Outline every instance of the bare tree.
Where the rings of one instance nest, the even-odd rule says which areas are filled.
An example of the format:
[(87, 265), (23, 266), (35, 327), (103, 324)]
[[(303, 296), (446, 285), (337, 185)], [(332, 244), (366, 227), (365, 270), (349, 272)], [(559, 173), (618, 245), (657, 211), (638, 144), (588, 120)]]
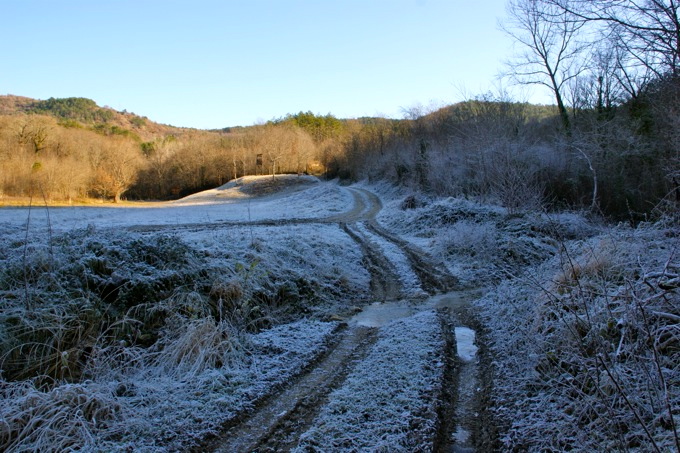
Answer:
[(30, 145), (35, 154), (37, 155), (47, 147), (47, 142), (49, 129), (48, 122), (43, 120), (38, 117), (40, 119), (34, 119), (32, 118), (21, 124), (16, 134), (17, 140), (20, 145)]
[(268, 126), (265, 130), (262, 144), (266, 155), (270, 163), (272, 176), (275, 177), (279, 163), (283, 158), (287, 148), (282, 128), (274, 126)]
[(508, 62), (510, 77), (520, 84), (530, 84), (544, 86), (550, 90), (556, 101), (560, 117), (566, 132), (570, 131), (570, 121), (565, 101), (565, 92), (569, 82), (583, 72), (585, 65), (582, 53), (583, 47), (579, 39), (579, 33), (584, 25), (583, 21), (575, 20), (571, 13), (543, 0), (511, 0), (508, 5), (509, 20), (501, 26), (519, 44), (521, 49), (515, 59)]
[(677, 0), (546, 0), (550, 7), (556, 9), (555, 18), (565, 15), (571, 21), (582, 23), (592, 22), (605, 25), (604, 30), (610, 37), (614, 37), (618, 46), (624, 49), (631, 64), (629, 71), (642, 68), (642, 72), (650, 71), (658, 77), (668, 74), (676, 76), (680, 75), (680, 17), (678, 11), (680, 4)]
[(170, 170), (170, 159), (175, 153), (177, 144), (175, 137), (170, 135), (163, 138), (159, 138), (147, 144), (145, 151), (152, 173), (155, 185), (156, 195), (160, 197), (166, 196), (167, 192), (167, 176)]
[(300, 128), (295, 128), (293, 137), (292, 146), (295, 170), (299, 174), (308, 171), (309, 164), (316, 152), (316, 146), (310, 135)]
[(94, 169), (94, 177), (93, 186), (97, 192), (104, 196), (111, 197), (115, 203), (120, 202), (124, 194), (136, 180), (141, 163), (141, 156), (136, 147), (133, 143), (121, 140), (110, 143), (102, 144)]

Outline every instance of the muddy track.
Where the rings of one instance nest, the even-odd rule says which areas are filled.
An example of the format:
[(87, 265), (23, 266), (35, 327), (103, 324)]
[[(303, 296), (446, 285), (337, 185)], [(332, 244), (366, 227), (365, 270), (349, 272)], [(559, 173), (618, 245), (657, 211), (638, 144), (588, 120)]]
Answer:
[(340, 337), (335, 345), (314, 366), (285, 389), (262, 402), (257, 410), (245, 417), (208, 444), (201, 447), (201, 451), (212, 451), (225, 453), (262, 451), (287, 451), (296, 446), (300, 434), (306, 430), (324, 404), (327, 395), (343, 381), (352, 369), (354, 364), (366, 355), (377, 338), (377, 329), (355, 326), (338, 333)]
[(361, 233), (357, 231), (347, 224), (341, 224), (342, 229), (353, 239), (362, 250), (364, 258), (364, 266), (368, 271), (371, 276), (371, 292), (374, 299), (379, 301), (394, 300), (399, 298), (402, 292), (398, 276), (394, 267), (391, 263), (377, 248), (362, 237)]
[(407, 258), (412, 268), (419, 278), (423, 289), (431, 295), (452, 290), (457, 286), (457, 280), (445, 270), (443, 264), (436, 264), (426, 257), (425, 253), (416, 249), (414, 246), (404, 241), (389, 233), (375, 221), (367, 221), (366, 225), (369, 230), (383, 239), (396, 245), (400, 248)]
[[(384, 240), (397, 246), (409, 261), (410, 266), (416, 274), (424, 291), (431, 295), (452, 290), (457, 286), (457, 281), (445, 268), (442, 263), (435, 263), (422, 251), (405, 241), (391, 234), (379, 225), (375, 219), (382, 206), (380, 199), (374, 194), (364, 189), (351, 188), (355, 201), (355, 209), (343, 216), (339, 217), (343, 219), (343, 230), (354, 239), (364, 252), (368, 264), (367, 268), (375, 281), (375, 286), (378, 291), (385, 286), (385, 282), (398, 282), (398, 278), (395, 274), (394, 267), (375, 246), (370, 244), (358, 231), (350, 226), (352, 221), (363, 223), (369, 231)], [(393, 290), (390, 294), (380, 300), (390, 300), (401, 296)], [(375, 294), (380, 297), (384, 294)]]
[[(329, 394), (341, 385), (357, 363), (367, 355), (377, 338), (379, 328), (346, 326), (335, 333), (336, 337), (327, 347), (326, 353), (305, 371), (276, 393), (260, 401), (252, 412), (232, 421), (218, 437), (202, 445), (199, 451), (236, 452), (258, 452), (289, 451), (298, 444), (300, 435), (308, 429), (327, 402)], [(405, 293), (397, 267), (386, 255), (382, 242), (390, 243), (392, 249), (396, 246), (419, 281), (423, 290), (431, 295), (446, 293), (457, 287), (456, 280), (445, 267), (408, 242), (388, 232), (377, 223), (376, 217), (382, 206), (379, 197), (365, 189), (347, 188), (353, 198), (353, 207), (349, 211), (325, 218), (272, 220), (245, 222), (216, 222), (208, 226), (199, 224), (134, 227), (130, 229), (147, 232), (161, 230), (199, 230), (233, 226), (283, 226), (299, 224), (337, 224), (362, 250), (364, 265), (371, 277), (370, 287), (372, 299), (389, 305), (402, 299)], [(446, 369), (439, 393), (438, 430), (434, 445), (437, 452), (487, 451), (493, 445), (494, 434), (485, 426), (491, 419), (484, 405), (488, 389), (490, 360), (480, 346), (480, 361), (474, 363), (462, 361), (456, 354), (456, 329), (460, 326), (470, 326), (477, 331), (481, 328), (470, 311), (469, 296), (454, 297), (439, 307), (442, 328), (445, 333), (446, 346), (443, 352)], [(410, 299), (405, 302), (419, 306), (424, 299)]]
[[(491, 397), (493, 374), (493, 359), (487, 345), (487, 332), (477, 316), (471, 302), (481, 294), (476, 291), (460, 291), (441, 296), (439, 311), (442, 328), (448, 331), (446, 353), (449, 360), (446, 363), (445, 376), (439, 415), (439, 428), (435, 446), (435, 452), (457, 453), (495, 451), (503, 450), (498, 441), (497, 425), (491, 410)], [(467, 360), (461, 357), (457, 349), (463, 343), (457, 334), (467, 332), (474, 332), (477, 351), (473, 360)]]
[(457, 391), (459, 379), (459, 364), (456, 358), (456, 341), (454, 333), (454, 323), (448, 310), (439, 310), (440, 324), (445, 338), (444, 361), (445, 366), (443, 382), (442, 382), (439, 396), (440, 400), (437, 411), (438, 419), (438, 423), (436, 436), (434, 440), (434, 451), (443, 453), (453, 451), (452, 435), (455, 431), (457, 426), (456, 421), (456, 413), (455, 411), (458, 395)]

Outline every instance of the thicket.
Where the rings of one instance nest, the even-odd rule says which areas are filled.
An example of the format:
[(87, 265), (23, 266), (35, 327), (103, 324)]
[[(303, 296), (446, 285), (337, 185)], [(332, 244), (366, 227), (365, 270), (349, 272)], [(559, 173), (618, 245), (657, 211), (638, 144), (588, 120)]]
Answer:
[(86, 98), (73, 97), (71, 98), (48, 98), (50, 99), (35, 102), (29, 109), (30, 112), (41, 114), (50, 114), (59, 118), (66, 119), (76, 120), (88, 123), (106, 122), (112, 120), (114, 116), (113, 112), (109, 109), (100, 108), (93, 100)]
[(346, 147), (347, 167), (352, 178), (386, 179), (397, 184), (436, 194), (472, 197), (496, 201), (513, 211), (531, 209), (544, 206), (556, 208), (585, 208), (617, 218), (638, 221), (665, 205), (678, 203), (678, 176), (677, 115), (679, 79), (669, 78), (650, 83), (645, 91), (636, 98), (611, 108), (604, 114), (595, 108), (570, 110), (571, 132), (565, 135), (557, 115), (543, 116), (541, 110), (527, 104), (504, 101), (497, 97), (487, 96), (432, 113), (405, 124), (384, 122), (367, 125), (354, 135)]

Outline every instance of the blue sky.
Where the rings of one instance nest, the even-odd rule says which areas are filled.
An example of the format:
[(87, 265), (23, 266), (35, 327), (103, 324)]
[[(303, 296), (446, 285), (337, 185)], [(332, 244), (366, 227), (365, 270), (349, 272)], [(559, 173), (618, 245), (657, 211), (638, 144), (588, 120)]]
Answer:
[(0, 93), (40, 98), (82, 96), (119, 110), (125, 109), (162, 123), (185, 127), (212, 128), (251, 124), (302, 111), (347, 118), (379, 115), (400, 118), (404, 110), (416, 105), (449, 104), (492, 89), (512, 44), (496, 24), (505, 14), (505, 0), (233, 0), (87, 0), (0, 0)]

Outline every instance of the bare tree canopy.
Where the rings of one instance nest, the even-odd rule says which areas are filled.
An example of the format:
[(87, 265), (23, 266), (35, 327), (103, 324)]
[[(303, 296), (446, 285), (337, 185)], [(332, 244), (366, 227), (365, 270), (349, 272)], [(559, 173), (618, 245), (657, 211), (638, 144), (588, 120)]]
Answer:
[(633, 64), (653, 72), (657, 77), (669, 74), (680, 75), (680, 19), (678, 13), (679, 3), (675, 0), (545, 0), (545, 3), (555, 10), (554, 21), (559, 23), (566, 14), (572, 16), (573, 21), (585, 23), (592, 22), (604, 24), (607, 35), (614, 38), (618, 46), (624, 49)]
[(582, 54), (583, 44), (579, 40), (579, 33), (584, 23), (573, 18), (570, 12), (548, 2), (540, 0), (511, 0), (508, 5), (509, 20), (502, 24), (502, 28), (519, 43), (520, 49), (515, 59), (508, 62), (511, 78), (521, 84), (541, 85), (549, 89), (554, 97), (564, 126), (567, 132), (570, 128), (570, 122), (564, 98), (569, 82), (577, 77), (583, 72), (585, 67)]

